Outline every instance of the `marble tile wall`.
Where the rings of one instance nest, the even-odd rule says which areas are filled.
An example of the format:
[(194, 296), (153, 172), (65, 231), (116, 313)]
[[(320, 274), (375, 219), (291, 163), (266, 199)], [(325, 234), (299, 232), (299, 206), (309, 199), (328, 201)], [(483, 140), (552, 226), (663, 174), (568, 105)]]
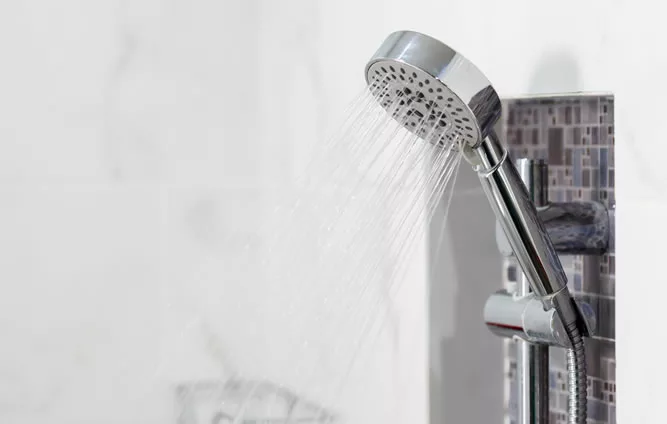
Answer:
[[(600, 201), (608, 207), (615, 206), (614, 117), (614, 100), (612, 96), (590, 95), (512, 100), (506, 100), (504, 122), (506, 142), (514, 159), (522, 157), (546, 160), (549, 166), (549, 199), (553, 201)], [(588, 302), (597, 311), (598, 325), (598, 337), (587, 341), (588, 366), (589, 424), (605, 424), (616, 423), (615, 288), (615, 253), (600, 256), (560, 256), (568, 278), (568, 286), (576, 298)], [(567, 378), (565, 350), (557, 348), (550, 348), (550, 423), (565, 424), (567, 419)], [(516, 422), (516, 343), (506, 341), (507, 401), (508, 412), (506, 419), (511, 423)], [(510, 260), (504, 263), (504, 278), (506, 282), (516, 281), (518, 269)]]
[[(352, 77), (332, 66), (329, 46), (350, 50), (343, 41), (331, 38), (345, 22), (342, 16), (325, 21), (324, 2), (305, 0), (282, 2), (262, 0), (233, 1), (77, 0), (56, 3), (40, 0), (0, 3), (0, 44), (3, 54), (0, 78), (0, 278), (3, 295), (0, 301), (0, 423), (175, 423), (182, 403), (175, 395), (179, 387), (225, 384), (245, 365), (257, 374), (274, 374), (266, 379), (317, 405), (323, 401), (314, 388), (328, 383), (328, 368), (312, 366), (311, 384), (291, 384), (286, 375), (306, 365), (284, 355), (294, 343), (282, 321), (270, 317), (281, 315), (290, 304), (276, 301), (260, 287), (269, 276), (259, 265), (270, 234), (275, 202), (292, 193), (291, 181), (302, 170), (313, 149), (363, 86), (362, 63), (343, 67)], [(417, 268), (413, 284), (398, 300), (404, 331), (398, 347), (378, 341), (371, 366), (355, 371), (331, 409), (353, 422), (387, 422), (401, 412), (424, 422), (427, 368), (423, 289), (425, 279)], [(293, 301), (312, 307), (319, 297), (305, 287)], [(304, 318), (303, 340), (322, 331)], [(337, 343), (345, 341), (345, 331), (337, 331)], [(388, 404), (398, 405), (395, 412), (381, 407)], [(358, 46), (363, 55), (373, 47)], [(269, 347), (256, 341), (274, 340)], [(294, 255), (308, 255), (305, 247)]]

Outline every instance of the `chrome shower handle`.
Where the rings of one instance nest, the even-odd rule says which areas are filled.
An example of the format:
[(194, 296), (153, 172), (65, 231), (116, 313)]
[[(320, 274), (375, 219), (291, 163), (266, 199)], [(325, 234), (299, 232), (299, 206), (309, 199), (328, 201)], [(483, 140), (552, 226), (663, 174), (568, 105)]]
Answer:
[(553, 306), (552, 298), (559, 293), (567, 290), (567, 279), (555, 250), (531, 200), (528, 192), (515, 167), (507, 158), (507, 152), (493, 131), (473, 152), (476, 156), (476, 169), (485, 192), (512, 249), (535, 294), (542, 300), (546, 309)]

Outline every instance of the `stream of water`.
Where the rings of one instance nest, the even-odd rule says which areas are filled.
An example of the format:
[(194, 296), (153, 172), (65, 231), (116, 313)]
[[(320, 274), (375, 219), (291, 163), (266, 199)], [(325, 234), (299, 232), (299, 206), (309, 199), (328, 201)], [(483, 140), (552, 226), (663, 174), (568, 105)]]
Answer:
[[(259, 252), (245, 252), (255, 257), (228, 265), (240, 267), (236, 291), (226, 290), (224, 297), (209, 300), (226, 319), (205, 330), (208, 347), (217, 343), (229, 378), (274, 384), (291, 393), (308, 396), (324, 408), (335, 408), (341, 396), (351, 389), (350, 375), (355, 368), (372, 366), (374, 346), (379, 342), (394, 350), (400, 334), (394, 298), (415, 260), (415, 252), (422, 250), (436, 206), (450, 201), (461, 155), (456, 142), (439, 145), (428, 143), (417, 136), (426, 117), (410, 132), (391, 116), (402, 116), (406, 109), (398, 95), (385, 110), (376, 102), (381, 90), (365, 88), (351, 104), (343, 122), (329, 139), (315, 146), (311, 162), (280, 199), (263, 229), (266, 239)], [(247, 397), (228, 415), (240, 423), (249, 416), (249, 399), (264, 391), (247, 390)], [(316, 422), (330, 421), (333, 413), (321, 408)], [(446, 222), (446, 216), (437, 216), (438, 221)], [(273, 405), (271, 414), (279, 414)]]

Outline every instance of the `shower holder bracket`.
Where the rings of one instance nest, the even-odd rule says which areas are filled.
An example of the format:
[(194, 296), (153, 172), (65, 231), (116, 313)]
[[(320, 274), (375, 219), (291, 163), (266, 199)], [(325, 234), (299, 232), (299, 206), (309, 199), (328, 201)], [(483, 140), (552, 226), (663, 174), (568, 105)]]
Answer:
[[(570, 202), (548, 202), (544, 205), (537, 207), (538, 217), (542, 222), (557, 253), (567, 255), (597, 255), (614, 252), (614, 238), (615, 210), (613, 205), (608, 208), (599, 202), (591, 201), (574, 201)], [(499, 252), (506, 257), (514, 256), (514, 253), (499, 223), (496, 221), (496, 241)]]
[[(484, 314), (485, 323), (491, 332), (501, 337), (516, 338), (532, 343), (567, 348), (571, 347), (566, 331), (555, 309), (544, 310), (542, 301), (532, 293), (526, 296), (519, 296), (506, 290), (500, 290), (490, 296), (485, 305)], [(594, 336), (596, 332), (596, 318), (592, 307), (587, 303), (575, 300), (574, 302), (584, 323), (583, 334), (588, 337)]]

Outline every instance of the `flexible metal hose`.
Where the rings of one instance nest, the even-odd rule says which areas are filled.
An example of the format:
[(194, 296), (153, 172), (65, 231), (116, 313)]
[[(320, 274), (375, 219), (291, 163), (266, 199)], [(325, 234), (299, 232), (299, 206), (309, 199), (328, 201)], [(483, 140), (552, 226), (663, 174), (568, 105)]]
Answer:
[(572, 346), (567, 352), (568, 382), (569, 397), (568, 401), (569, 419), (569, 424), (586, 424), (587, 416), (587, 378), (584, 340), (575, 322), (566, 327), (567, 332)]

